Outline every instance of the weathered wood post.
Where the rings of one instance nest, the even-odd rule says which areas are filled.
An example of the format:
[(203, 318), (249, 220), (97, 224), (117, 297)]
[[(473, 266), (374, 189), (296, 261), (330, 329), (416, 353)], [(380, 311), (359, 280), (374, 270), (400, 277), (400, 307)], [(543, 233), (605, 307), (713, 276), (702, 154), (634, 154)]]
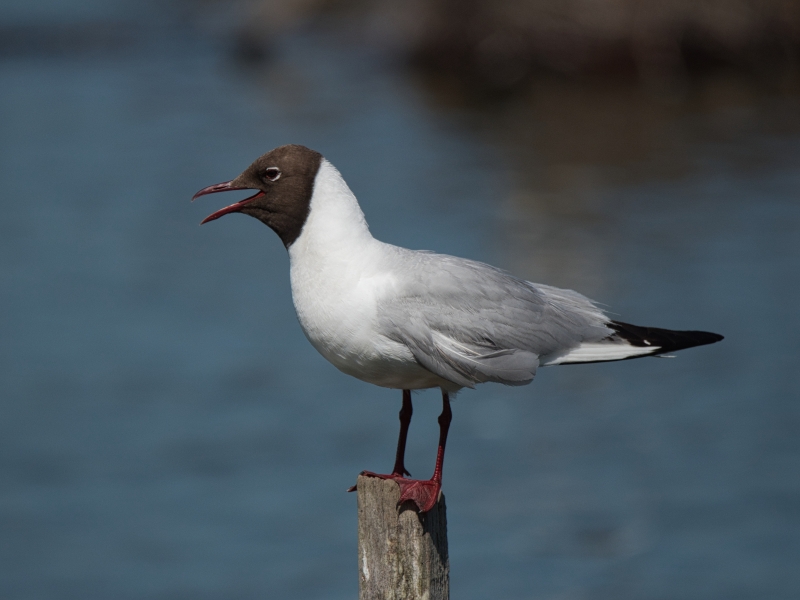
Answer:
[(357, 483), (358, 497), (358, 556), (360, 600), (449, 600), (449, 565), (446, 524), (446, 508), (443, 494), (434, 507), (427, 513), (419, 514), (411, 502), (397, 506), (400, 494), (399, 487), (394, 481), (371, 477), (359, 476)]

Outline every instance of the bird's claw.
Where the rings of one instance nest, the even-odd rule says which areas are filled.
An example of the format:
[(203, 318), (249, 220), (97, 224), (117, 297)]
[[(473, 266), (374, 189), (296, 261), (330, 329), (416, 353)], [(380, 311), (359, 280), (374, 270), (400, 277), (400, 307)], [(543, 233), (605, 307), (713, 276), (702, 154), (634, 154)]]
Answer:
[[(420, 480), (408, 479), (401, 474), (397, 473), (387, 474), (379, 474), (368, 471), (362, 471), (359, 475), (364, 476), (394, 480), (400, 488), (400, 497), (398, 501), (398, 506), (404, 502), (411, 501), (416, 505), (418, 511), (422, 513), (427, 512), (435, 505), (439, 498), (441, 493), (441, 481), (432, 480)], [(349, 493), (357, 490), (357, 484), (348, 489)], [(403, 473), (410, 475), (404, 468)]]
[(418, 511), (422, 513), (427, 512), (432, 509), (438, 500), (441, 492), (441, 482), (432, 480), (416, 480), (401, 478), (395, 480), (400, 487), (401, 493), (398, 505), (406, 501), (412, 501), (417, 507)]

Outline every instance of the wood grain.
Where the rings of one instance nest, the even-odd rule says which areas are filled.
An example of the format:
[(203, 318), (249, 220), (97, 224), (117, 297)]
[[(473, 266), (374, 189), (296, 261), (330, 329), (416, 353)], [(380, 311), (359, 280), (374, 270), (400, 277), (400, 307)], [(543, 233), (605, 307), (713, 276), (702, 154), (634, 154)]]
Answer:
[(359, 476), (357, 483), (358, 493), (358, 557), (360, 600), (449, 600), (449, 566), (446, 524), (446, 508), (443, 494), (430, 512), (419, 515), (413, 504), (407, 502), (398, 508), (399, 486), (393, 481), (371, 477)]

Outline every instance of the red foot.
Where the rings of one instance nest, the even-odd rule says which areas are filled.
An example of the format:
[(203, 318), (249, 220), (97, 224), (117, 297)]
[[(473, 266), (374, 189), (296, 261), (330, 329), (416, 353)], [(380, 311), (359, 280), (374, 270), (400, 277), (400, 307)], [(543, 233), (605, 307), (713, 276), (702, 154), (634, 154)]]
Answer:
[[(367, 471), (362, 471), (360, 475), (394, 480), (399, 485), (401, 493), (398, 505), (406, 501), (411, 501), (416, 505), (419, 512), (427, 512), (432, 509), (438, 500), (441, 490), (441, 482), (433, 479), (429, 480), (420, 480), (408, 479), (398, 474), (394, 473), (389, 475), (383, 474), (379, 474)], [(354, 486), (347, 491), (355, 491), (357, 486)]]
[(441, 490), (441, 482), (433, 480), (416, 480), (401, 478), (403, 479), (396, 479), (401, 491), (399, 503), (409, 500), (415, 503), (419, 511), (424, 513), (432, 509), (438, 500)]

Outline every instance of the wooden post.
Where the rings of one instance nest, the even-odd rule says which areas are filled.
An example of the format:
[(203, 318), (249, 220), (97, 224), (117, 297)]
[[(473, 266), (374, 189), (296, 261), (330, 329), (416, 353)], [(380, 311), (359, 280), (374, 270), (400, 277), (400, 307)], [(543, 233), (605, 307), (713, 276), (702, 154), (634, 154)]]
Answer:
[(399, 487), (394, 481), (371, 477), (359, 476), (357, 481), (358, 497), (358, 555), (360, 600), (449, 600), (449, 566), (446, 524), (446, 508), (443, 494), (429, 513), (419, 514), (413, 504), (408, 501), (398, 508)]

